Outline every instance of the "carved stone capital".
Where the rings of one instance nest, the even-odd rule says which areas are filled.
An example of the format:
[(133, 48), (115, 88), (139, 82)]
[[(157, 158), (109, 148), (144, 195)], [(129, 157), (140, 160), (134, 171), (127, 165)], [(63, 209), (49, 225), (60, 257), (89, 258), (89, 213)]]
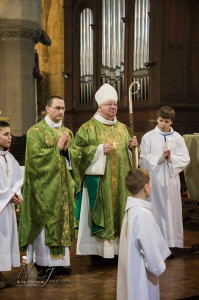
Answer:
[(39, 42), (41, 36), (41, 32), (33, 30), (29, 30), (18, 28), (14, 28), (16, 29), (0, 29), (0, 39), (27, 39), (32, 40), (35, 44)]

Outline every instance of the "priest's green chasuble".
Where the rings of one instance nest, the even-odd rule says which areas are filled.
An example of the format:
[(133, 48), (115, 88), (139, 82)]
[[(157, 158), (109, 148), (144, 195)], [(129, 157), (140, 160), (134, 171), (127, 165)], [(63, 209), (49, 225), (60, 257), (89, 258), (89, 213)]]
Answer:
[[(113, 240), (118, 237), (119, 237), (126, 204), (127, 197), (129, 193), (125, 187), (125, 177), (127, 173), (131, 168), (131, 165), (128, 148), (128, 142), (130, 138), (130, 133), (128, 128), (123, 124), (117, 121), (114, 125), (106, 125), (93, 118), (81, 126), (76, 135), (75, 140), (76, 145), (81, 148), (82, 157), (80, 167), (80, 173), (84, 183), (88, 190), (88, 194), (90, 205), (90, 212), (92, 220), (92, 224), (91, 233), (101, 239)], [(93, 159), (98, 146), (99, 144), (112, 143), (112, 151), (107, 155), (104, 175), (97, 176), (95, 175), (85, 175), (85, 171), (88, 167)], [(81, 191), (77, 194), (75, 214), (77, 225), (80, 217), (81, 205)]]
[[(23, 202), (21, 212), (19, 234), (20, 247), (24, 249), (37, 237), (44, 227), (46, 228), (45, 233), (45, 242), (50, 248), (52, 256), (57, 257), (64, 254), (64, 247), (71, 246), (72, 231), (74, 227), (74, 197), (80, 181), (79, 173), (77, 168), (81, 154), (78, 149), (74, 147), (73, 142), (74, 138), (72, 132), (68, 129), (64, 127), (54, 128), (48, 126), (44, 119), (31, 128), (27, 134), (25, 168), (25, 174), (23, 190)], [(70, 159), (72, 166), (72, 171), (69, 171), (64, 157), (57, 146), (57, 141), (61, 135), (65, 132), (69, 134), (70, 139), (69, 146)]]

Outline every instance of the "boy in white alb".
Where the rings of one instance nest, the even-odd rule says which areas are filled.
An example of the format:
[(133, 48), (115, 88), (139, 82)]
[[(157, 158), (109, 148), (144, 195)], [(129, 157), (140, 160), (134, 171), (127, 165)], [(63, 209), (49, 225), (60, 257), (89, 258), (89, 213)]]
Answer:
[(14, 204), (21, 204), (21, 187), (23, 183), (23, 180), (19, 164), (8, 150), (10, 146), (12, 138), (9, 123), (0, 120), (0, 289), (6, 286), (2, 271), (10, 271), (12, 267), (20, 267), (20, 255), (18, 241), (18, 235), (17, 228), (16, 215), (15, 211)]
[(173, 130), (171, 126), (175, 116), (175, 112), (171, 107), (165, 106), (159, 109), (157, 113), (157, 125), (154, 130), (150, 131), (143, 136), (140, 147), (141, 149), (141, 153), (139, 163), (140, 167), (147, 169), (151, 174), (152, 188), (152, 192), (149, 199), (153, 206), (154, 217), (163, 235), (167, 242), (169, 247), (176, 247), (183, 248), (183, 232), (182, 207), (180, 189), (180, 181), (179, 174), (188, 164), (190, 160), (189, 154), (183, 138), (180, 134)]
[(159, 276), (164, 272), (166, 267), (164, 260), (170, 255), (170, 251), (160, 231), (158, 226), (155, 222), (152, 211), (152, 204), (144, 199), (150, 195), (151, 188), (150, 185), (150, 177), (148, 171), (144, 169), (133, 169), (128, 172), (125, 180), (127, 189), (131, 192), (133, 196), (127, 198), (127, 201), (120, 239), (118, 268), (117, 287), (117, 300), (157, 300), (160, 298), (159, 293)]

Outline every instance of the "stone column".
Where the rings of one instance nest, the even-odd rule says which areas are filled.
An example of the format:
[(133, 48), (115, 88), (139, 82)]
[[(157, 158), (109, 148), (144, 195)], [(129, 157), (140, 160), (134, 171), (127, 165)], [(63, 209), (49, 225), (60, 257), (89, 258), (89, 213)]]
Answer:
[(12, 133), (16, 136), (23, 136), (27, 131), (36, 121), (36, 110), (35, 85), (33, 73), (35, 62), (34, 45), (40, 40), (41, 34), (41, 26), (40, 17), (41, 15), (40, 0), (1, 0), (0, 3), (0, 109), (1, 113), (0, 117), (8, 119), (12, 129)]

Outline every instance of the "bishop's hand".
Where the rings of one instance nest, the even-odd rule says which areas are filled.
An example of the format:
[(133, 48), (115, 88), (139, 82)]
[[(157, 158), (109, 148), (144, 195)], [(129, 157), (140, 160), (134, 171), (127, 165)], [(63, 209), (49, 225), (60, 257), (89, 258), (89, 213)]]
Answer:
[(105, 155), (109, 154), (112, 148), (112, 144), (110, 143), (105, 144), (103, 145), (104, 153)]
[(133, 138), (129, 139), (129, 145), (128, 143), (129, 148), (136, 147), (138, 146), (137, 138), (135, 135)]

